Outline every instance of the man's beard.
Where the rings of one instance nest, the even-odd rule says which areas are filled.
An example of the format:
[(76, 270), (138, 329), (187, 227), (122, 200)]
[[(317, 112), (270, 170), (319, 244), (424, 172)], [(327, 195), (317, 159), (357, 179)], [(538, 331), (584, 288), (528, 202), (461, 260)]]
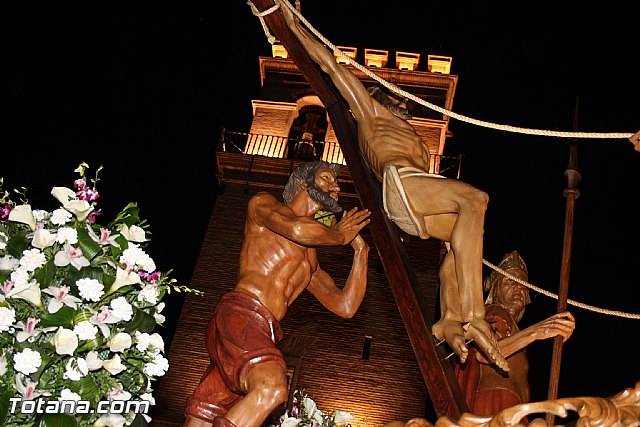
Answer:
[(338, 201), (330, 197), (331, 192), (325, 192), (320, 189), (314, 182), (308, 183), (308, 192), (312, 199), (324, 205), (324, 208), (329, 211), (335, 213), (342, 212), (343, 208), (339, 205)]

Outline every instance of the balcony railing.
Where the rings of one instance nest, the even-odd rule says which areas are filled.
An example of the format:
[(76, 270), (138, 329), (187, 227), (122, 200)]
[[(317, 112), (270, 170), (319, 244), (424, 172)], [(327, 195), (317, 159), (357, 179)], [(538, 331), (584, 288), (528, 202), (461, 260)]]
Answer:
[[(334, 142), (319, 141), (270, 135), (236, 132), (223, 129), (218, 145), (217, 151), (284, 159), (313, 160), (322, 160), (332, 163), (346, 165), (340, 145)], [(431, 168), (431, 173), (438, 173), (447, 177), (459, 179), (462, 159), (462, 155), (456, 156), (432, 155)]]

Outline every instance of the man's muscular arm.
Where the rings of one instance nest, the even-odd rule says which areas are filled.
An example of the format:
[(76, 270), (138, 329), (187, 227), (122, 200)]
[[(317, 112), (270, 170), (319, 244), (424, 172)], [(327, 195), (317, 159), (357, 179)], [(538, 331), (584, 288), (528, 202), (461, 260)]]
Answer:
[(297, 243), (308, 246), (325, 246), (346, 244), (352, 241), (362, 228), (368, 224), (370, 212), (366, 210), (358, 212), (356, 208), (346, 212), (341, 221), (329, 228), (312, 218), (303, 216), (297, 216), (290, 207), (277, 201), (273, 195), (268, 193), (259, 193), (249, 202), (248, 214), (258, 225), (263, 226)]
[(339, 288), (329, 274), (319, 267), (313, 275), (310, 283), (307, 289), (315, 296), (322, 305), (335, 314), (344, 318), (352, 318), (355, 314), (363, 301), (367, 284), (367, 276), (369, 247), (362, 237), (359, 235), (352, 240), (351, 244), (354, 249), (354, 257), (352, 267), (349, 275), (343, 288)]
[[(575, 328), (575, 319), (570, 312), (567, 311), (555, 314), (544, 320), (526, 328), (510, 336), (504, 338), (498, 341), (498, 345), (500, 350), (506, 358), (526, 347), (533, 342), (537, 340), (543, 340), (553, 338), (557, 336), (563, 336), (563, 343), (571, 336)], [(479, 353), (477, 353), (477, 359), (483, 363), (490, 363)]]

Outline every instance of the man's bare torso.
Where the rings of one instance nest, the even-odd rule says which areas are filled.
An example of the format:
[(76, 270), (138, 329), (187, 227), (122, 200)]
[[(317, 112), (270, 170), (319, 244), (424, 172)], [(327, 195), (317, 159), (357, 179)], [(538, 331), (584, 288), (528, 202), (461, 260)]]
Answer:
[(258, 224), (248, 217), (245, 227), (245, 237), (240, 257), (240, 268), (239, 279), (236, 289), (249, 293), (261, 301), (279, 321), (283, 318), (289, 306), (309, 284), (312, 276), (318, 267), (316, 250), (296, 243)]
[(429, 172), (429, 154), (427, 146), (409, 123), (395, 116), (379, 103), (373, 111), (370, 120), (359, 123), (359, 137), (360, 147), (379, 180), (382, 179), (385, 164), (392, 164), (398, 167), (411, 166)]

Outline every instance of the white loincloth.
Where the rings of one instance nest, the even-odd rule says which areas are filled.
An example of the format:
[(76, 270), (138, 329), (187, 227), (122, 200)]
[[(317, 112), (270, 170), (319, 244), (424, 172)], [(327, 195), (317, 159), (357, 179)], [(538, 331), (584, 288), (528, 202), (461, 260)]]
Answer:
[(445, 178), (440, 175), (427, 173), (420, 169), (412, 167), (403, 167), (399, 169), (392, 165), (387, 164), (384, 169), (383, 182), (383, 207), (389, 218), (401, 229), (408, 234), (425, 238), (430, 237), (424, 227), (424, 220), (416, 215), (408, 199), (402, 182), (402, 178), (417, 176), (421, 176), (433, 178)]

